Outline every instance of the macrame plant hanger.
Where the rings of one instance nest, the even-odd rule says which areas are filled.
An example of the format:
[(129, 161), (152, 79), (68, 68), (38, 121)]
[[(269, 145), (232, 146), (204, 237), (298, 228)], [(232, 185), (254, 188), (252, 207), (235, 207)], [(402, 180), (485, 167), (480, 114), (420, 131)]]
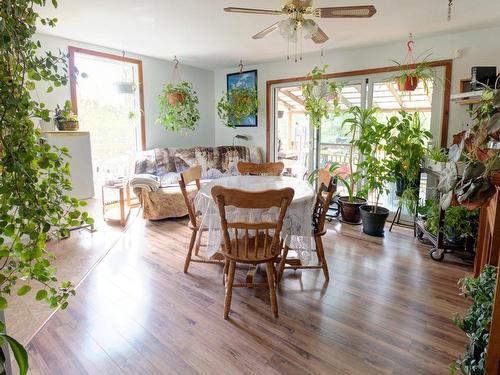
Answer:
[(179, 61), (177, 57), (178, 56), (174, 56), (173, 62), (174, 64), (174, 66), (171, 78), (171, 83), (174, 85), (176, 85), (180, 83), (181, 81), (181, 79), (179, 71)]

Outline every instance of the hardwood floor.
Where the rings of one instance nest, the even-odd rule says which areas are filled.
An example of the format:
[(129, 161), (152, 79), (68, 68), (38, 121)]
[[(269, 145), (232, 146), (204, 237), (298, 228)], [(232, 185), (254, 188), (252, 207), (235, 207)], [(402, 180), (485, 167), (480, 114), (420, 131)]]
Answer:
[[(448, 364), (464, 349), (466, 338), (451, 322), (452, 313), (465, 311), (466, 304), (458, 294), (457, 280), (473, 269), (458, 262), (435, 263), (427, 255), (427, 248), (418, 244), (407, 230), (399, 229), (382, 239), (360, 234), (360, 227), (336, 224), (330, 226), (324, 242), (330, 269), (330, 283), (325, 285), (322, 270), (286, 271), (278, 291), (279, 319), (272, 318), (268, 291), (264, 289), (238, 289), (234, 290), (230, 320), (223, 320), (223, 302), (222, 267), (217, 265), (192, 264), (186, 276), (182, 271), (190, 233), (185, 220), (153, 222), (137, 219), (135, 223), (81, 285), (66, 311), (58, 311), (28, 345), (32, 374), (233, 374), (246, 373), (279, 374), (448, 374)], [(237, 269), (237, 278), (244, 278), (246, 269)], [(261, 273), (256, 277), (264, 279), (265, 274)]]

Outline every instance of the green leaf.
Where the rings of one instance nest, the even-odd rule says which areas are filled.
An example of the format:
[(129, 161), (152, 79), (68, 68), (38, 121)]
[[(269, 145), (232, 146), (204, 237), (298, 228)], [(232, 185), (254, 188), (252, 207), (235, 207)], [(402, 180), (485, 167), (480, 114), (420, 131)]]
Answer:
[(2, 296), (0, 296), (0, 310), (4, 310), (8, 305), (7, 299)]
[(47, 298), (48, 292), (46, 290), (42, 289), (43, 290), (39, 290), (36, 295), (36, 300), (39, 301), (43, 300), (43, 299)]
[(32, 289), (31, 286), (27, 285), (23, 285), (22, 287), (18, 289), (17, 294), (18, 296), (22, 296), (26, 294)]
[(28, 355), (26, 349), (16, 340), (10, 336), (4, 333), (0, 333), (1, 336), (6, 339), (14, 355), (16, 361), (18, 365), (20, 375), (26, 375), (29, 367)]

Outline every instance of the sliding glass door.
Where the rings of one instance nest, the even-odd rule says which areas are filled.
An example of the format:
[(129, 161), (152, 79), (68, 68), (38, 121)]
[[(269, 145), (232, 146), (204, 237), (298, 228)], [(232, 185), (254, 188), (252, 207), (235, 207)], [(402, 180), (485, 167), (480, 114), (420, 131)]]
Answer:
[[(320, 130), (314, 129), (305, 113), (301, 82), (273, 85), (272, 98), (274, 105), (274, 160), (284, 161), (286, 174), (300, 178), (306, 178), (314, 169), (327, 167), (333, 163), (339, 163), (345, 172), (349, 172), (349, 155), (351, 139), (346, 127), (342, 127), (342, 123), (348, 116), (347, 112), (351, 106), (359, 106), (363, 108), (379, 107), (380, 111), (378, 115), (380, 122), (387, 122), (387, 119), (403, 110), (410, 113), (419, 112), (421, 117), (423, 127), (431, 132), (435, 138), (430, 142), (439, 147), (440, 143), (444, 96), (442, 85), (429, 82), (427, 92), (421, 82), (415, 91), (411, 93), (399, 92), (392, 73), (380, 73), (334, 79), (337, 83), (342, 83), (343, 87), (339, 97), (342, 115), (324, 121)], [(393, 211), (397, 210), (398, 200), (394, 193), (395, 188), (390, 186), (390, 194), (381, 198), (383, 205)], [(354, 169), (359, 157), (358, 151), (353, 152)], [(436, 68), (438, 77), (444, 77), (444, 68)]]

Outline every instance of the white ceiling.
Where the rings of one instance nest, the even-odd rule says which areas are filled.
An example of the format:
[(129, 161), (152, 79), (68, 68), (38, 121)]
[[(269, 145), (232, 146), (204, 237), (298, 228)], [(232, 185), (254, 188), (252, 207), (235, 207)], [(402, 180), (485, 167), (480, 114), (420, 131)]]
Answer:
[[(249, 7), (269, 9), (279, 9), (281, 0), (65, 0), (61, 0), (56, 10), (48, 6), (39, 13), (43, 15), (56, 17), (60, 20), (56, 28), (40, 26), (39, 31), (45, 33), (112, 48), (170, 60), (176, 55), (186, 64), (214, 69), (235, 66), (241, 58), (247, 64), (276, 59), (287, 55), (286, 43), (277, 32), (261, 40), (250, 39), (252, 35), (280, 19), (274, 15), (230, 14), (223, 12), (223, 8), (229, 6)], [(443, 33), (500, 24), (500, 0), (454, 0), (452, 22), (447, 21), (447, 0), (315, 0), (315, 7), (374, 4), (379, 12), (371, 19), (320, 19), (316, 21), (331, 38), (323, 46), (326, 50), (375, 44), (403, 39), (411, 32), (419, 36)], [(303, 53), (317, 51), (321, 48), (309, 40), (303, 43)]]

